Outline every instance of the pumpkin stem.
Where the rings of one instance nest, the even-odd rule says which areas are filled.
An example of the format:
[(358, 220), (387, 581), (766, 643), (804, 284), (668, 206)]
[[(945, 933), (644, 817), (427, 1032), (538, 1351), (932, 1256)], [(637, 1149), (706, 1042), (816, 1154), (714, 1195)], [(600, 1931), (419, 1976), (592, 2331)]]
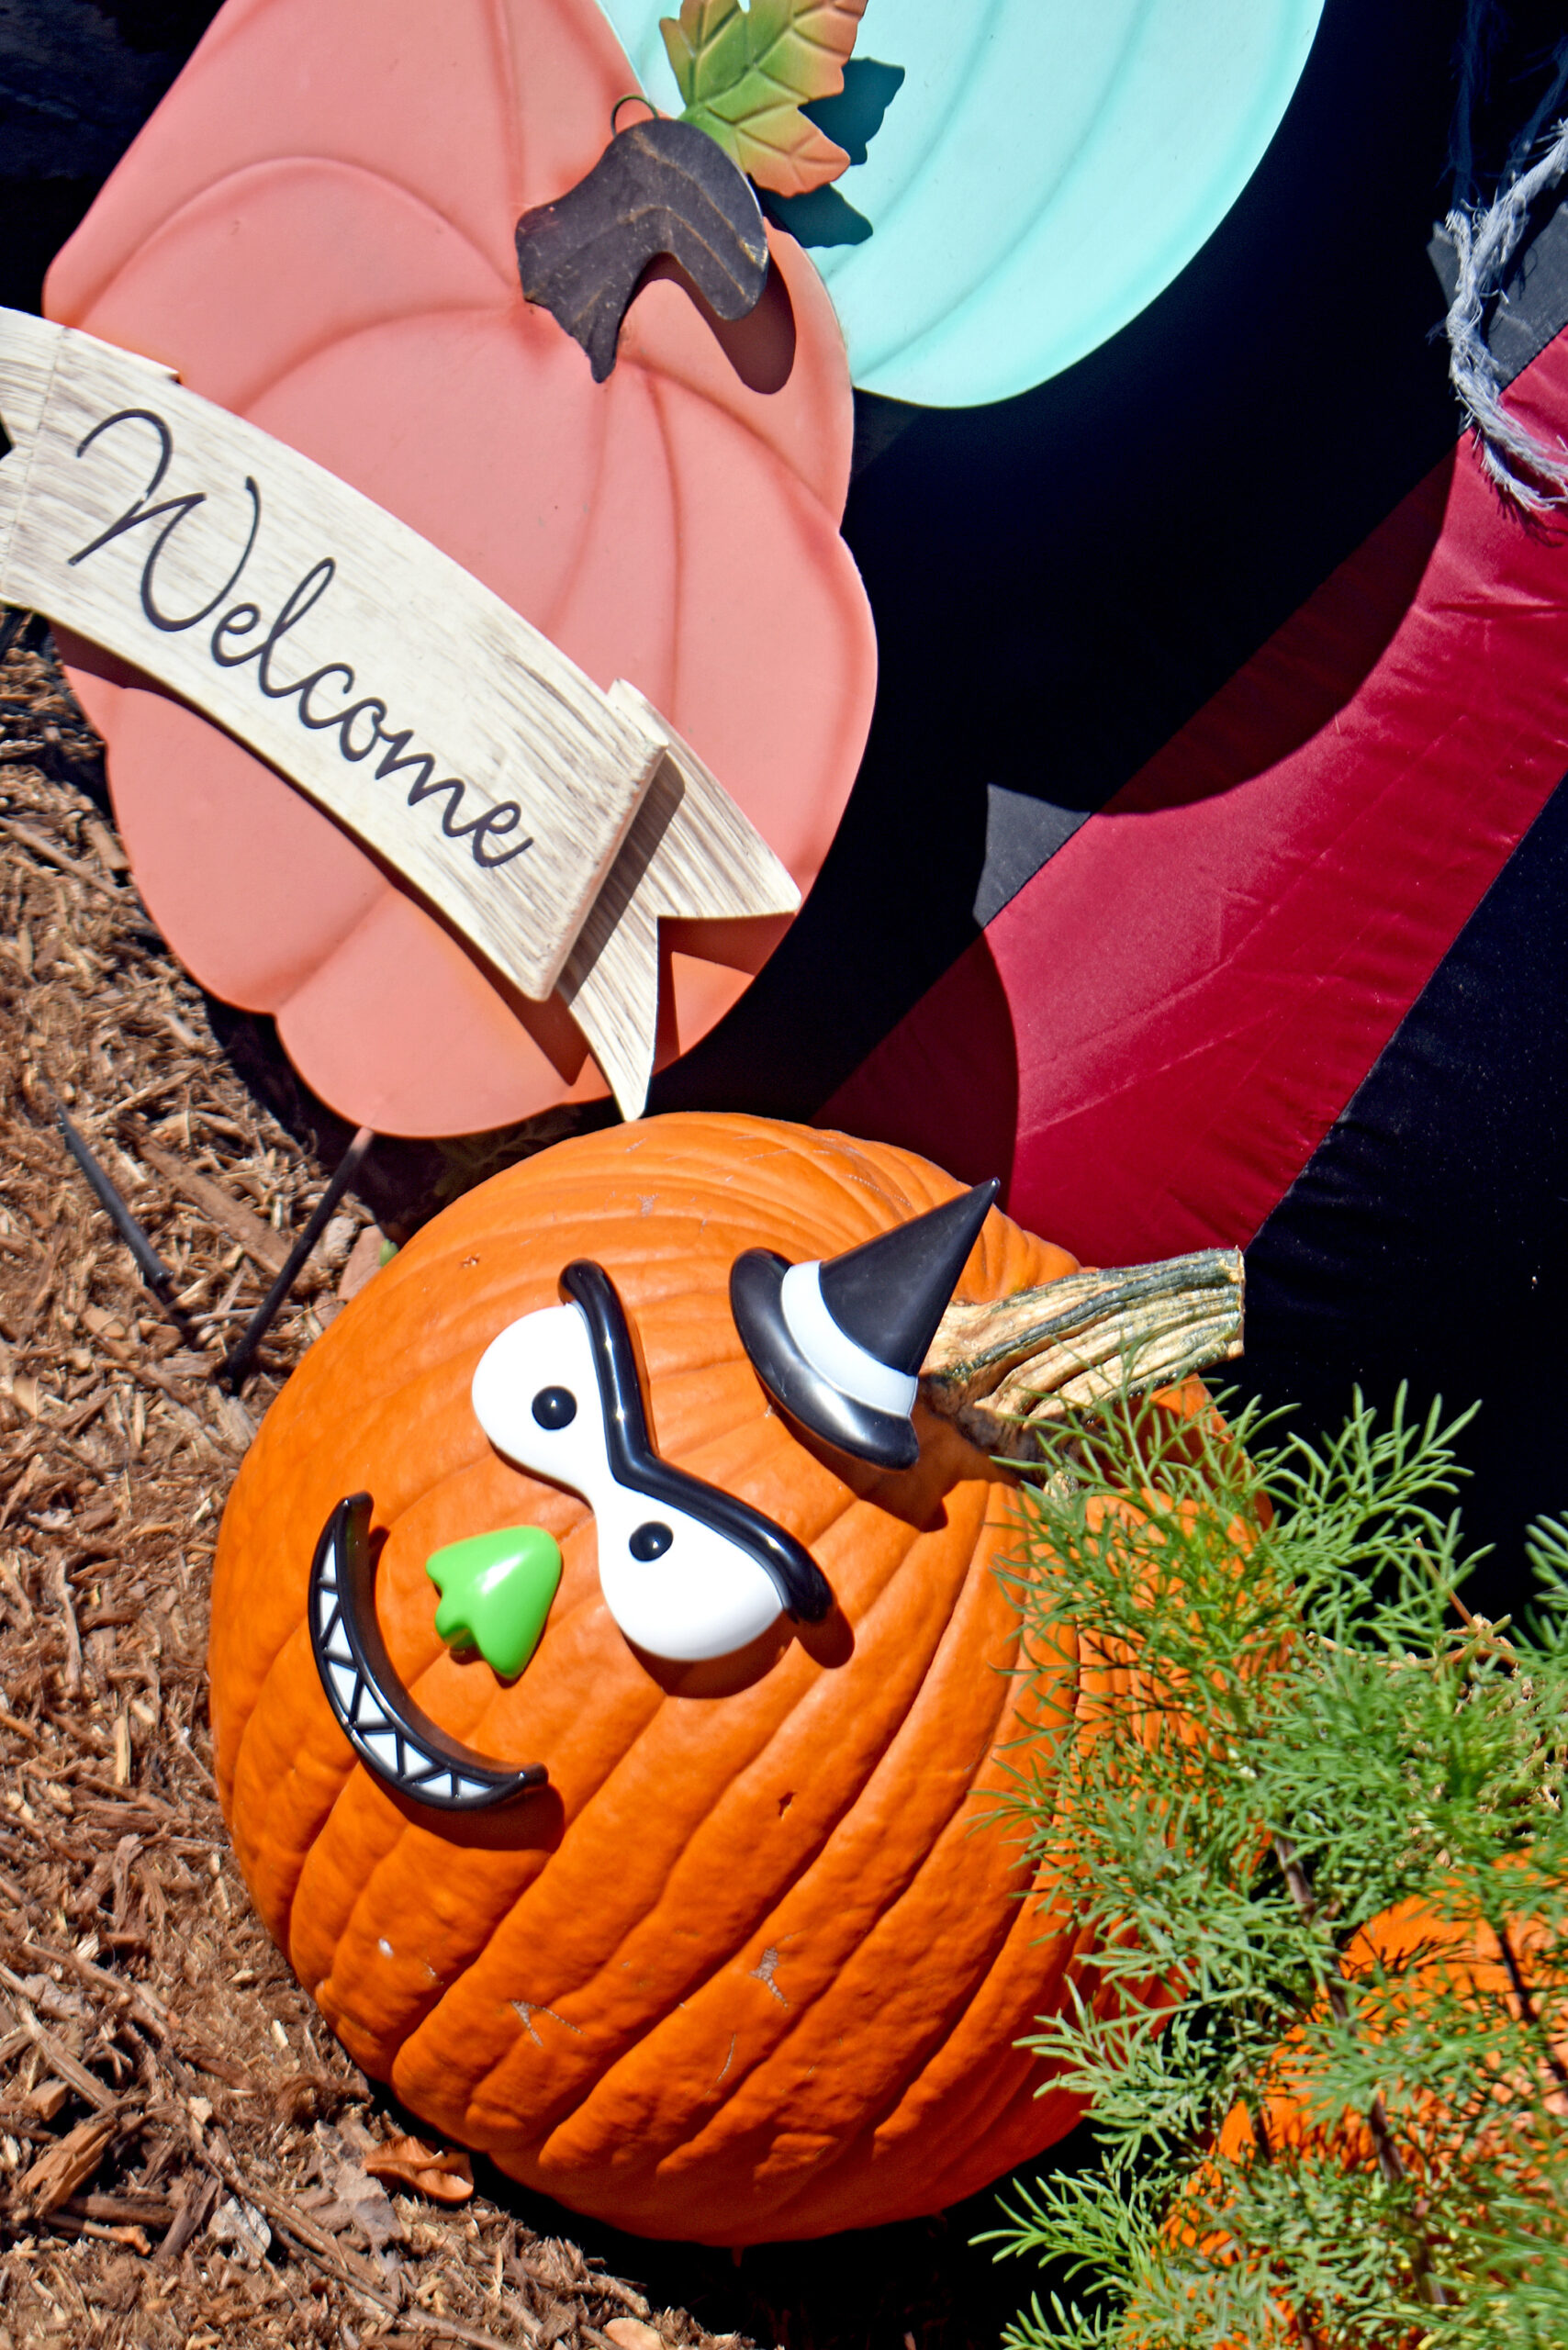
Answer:
[(1036, 1429), (1075, 1407), (1090, 1405), (1135, 1383), (1173, 1385), (1193, 1371), (1241, 1354), (1244, 1271), (1239, 1249), (1214, 1248), (1137, 1267), (1103, 1270), (1092, 1269), (986, 1304), (954, 1301), (946, 1309), (923, 1368), (920, 1386), (929, 1406), (957, 1422), (970, 1440), (992, 1454), (1024, 1460), (1039, 1457)]

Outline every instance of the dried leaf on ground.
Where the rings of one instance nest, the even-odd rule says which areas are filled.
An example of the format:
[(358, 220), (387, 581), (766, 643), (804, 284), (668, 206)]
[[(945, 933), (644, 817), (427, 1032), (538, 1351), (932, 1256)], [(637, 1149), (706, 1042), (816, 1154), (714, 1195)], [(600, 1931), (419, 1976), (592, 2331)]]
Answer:
[(609, 2320), (601, 2330), (610, 2340), (618, 2345), (618, 2350), (667, 2350), (664, 2337), (651, 2325), (634, 2317), (623, 2316)]
[(265, 2256), (272, 2244), (272, 2233), (262, 2212), (253, 2205), (232, 2195), (214, 2210), (207, 2223), (207, 2232), (214, 2241), (232, 2250), (249, 2267), (256, 2267)]
[(418, 2137), (406, 2133), (393, 2133), (374, 2154), (364, 2156), (363, 2168), (370, 2177), (444, 2204), (465, 2202), (475, 2192), (472, 2162), (465, 2153), (429, 2148)]
[(385, 1253), (391, 1246), (378, 1225), (371, 1225), (361, 1230), (349, 1249), (338, 1281), (336, 1295), (343, 1303), (351, 1302), (366, 1285), (382, 1265)]

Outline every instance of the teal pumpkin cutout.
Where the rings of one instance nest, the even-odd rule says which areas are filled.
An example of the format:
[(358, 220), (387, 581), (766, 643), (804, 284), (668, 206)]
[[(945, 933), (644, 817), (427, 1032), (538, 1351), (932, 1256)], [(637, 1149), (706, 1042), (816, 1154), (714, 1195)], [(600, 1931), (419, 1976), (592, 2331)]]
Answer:
[[(1306, 64), (1324, 0), (868, 0), (840, 95), (807, 109), (823, 130), (851, 155), (850, 168), (826, 188), (767, 206), (807, 247), (834, 301), (857, 387), (904, 401), (941, 407), (979, 405), (1016, 395), (1066, 368), (1116, 333), (1166, 288), (1219, 225), (1260, 162)], [(670, 115), (683, 106), (657, 28), (678, 0), (599, 0), (651, 101)]]
[(435, 1617), (437, 1635), (454, 1648), (475, 1647), (499, 1677), (511, 1679), (521, 1672), (537, 1645), (563, 1572), (560, 1546), (547, 1531), (533, 1526), (501, 1529), (447, 1545), (430, 1556), (425, 1570), (442, 1594)]

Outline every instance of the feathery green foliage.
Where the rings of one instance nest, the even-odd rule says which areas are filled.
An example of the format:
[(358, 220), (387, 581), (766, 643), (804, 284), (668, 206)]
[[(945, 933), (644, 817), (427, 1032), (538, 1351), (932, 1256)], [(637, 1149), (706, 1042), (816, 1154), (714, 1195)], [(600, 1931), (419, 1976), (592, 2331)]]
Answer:
[[(1091, 2105), (1095, 2162), (1014, 2189), (996, 2255), (1037, 2255), (1058, 2283), (1008, 2331), (1008, 2350), (1243, 2350), (1296, 2343), (1320, 2350), (1561, 2350), (1568, 2337), (1568, 1526), (1538, 1527), (1530, 1550), (1541, 1596), (1529, 1626), (1491, 1625), (1464, 1609), (1452, 1427), (1408, 1419), (1403, 1399), (1382, 1429), (1360, 1399), (1340, 1438), (1316, 1449), (1246, 1409), (1228, 1429), (1136, 1399), (1063, 1426), (1058, 1456), (1021, 1494), (1022, 1540), (1009, 1572), (1042, 1687), (1075, 1659), (1077, 1709), (1065, 1726), (1045, 1717), (1017, 1751), (1003, 1818), (1036, 1863), (1036, 1899), (1092, 1930), (1096, 1955), (1067, 2012), (1043, 2020), (1031, 2043)], [(1363, 1930), (1402, 1903), (1423, 1921), (1400, 1932)]]

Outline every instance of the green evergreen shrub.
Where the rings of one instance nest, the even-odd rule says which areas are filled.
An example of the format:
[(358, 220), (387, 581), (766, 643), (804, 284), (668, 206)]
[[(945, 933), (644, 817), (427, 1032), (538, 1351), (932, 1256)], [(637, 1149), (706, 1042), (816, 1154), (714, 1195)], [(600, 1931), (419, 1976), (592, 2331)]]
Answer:
[(1542, 1523), (1529, 1545), (1540, 1595), (1528, 1624), (1489, 1623), (1465, 1607), (1452, 1426), (1396, 1412), (1381, 1429), (1359, 1398), (1339, 1438), (1315, 1449), (1249, 1410), (1191, 1421), (1134, 1397), (1063, 1425), (1052, 1457), (1021, 1495), (1021, 1539), (1010, 1571), (1035, 1670), (1076, 1649), (1078, 1704), (1070, 1722), (1042, 1717), (1016, 1753), (1001, 1825), (1025, 1843), (1045, 1914), (1075, 1913), (1095, 1952), (1080, 1993), (1031, 2042), (1089, 2102), (1093, 2159), (1011, 2188), (996, 2255), (1040, 2258), (1048, 2279), (1006, 2334), (1007, 2350), (1568, 2350), (1568, 1526)]

